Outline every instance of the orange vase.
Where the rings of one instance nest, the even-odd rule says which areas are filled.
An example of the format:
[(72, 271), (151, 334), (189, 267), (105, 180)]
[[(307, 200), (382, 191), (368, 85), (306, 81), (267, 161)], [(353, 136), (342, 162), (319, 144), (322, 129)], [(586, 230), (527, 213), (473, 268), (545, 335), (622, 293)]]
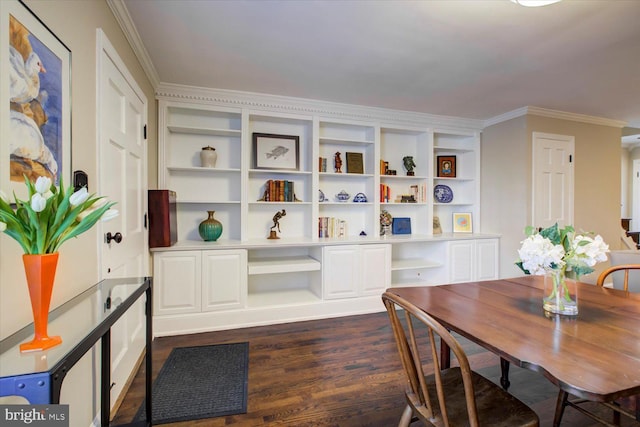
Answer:
[(58, 253), (51, 254), (23, 254), (23, 261), (30, 297), (34, 322), (34, 340), (20, 344), (20, 352), (40, 351), (59, 345), (62, 341), (60, 336), (49, 337), (47, 332), (48, 326), (48, 316), (52, 292), (58, 260)]

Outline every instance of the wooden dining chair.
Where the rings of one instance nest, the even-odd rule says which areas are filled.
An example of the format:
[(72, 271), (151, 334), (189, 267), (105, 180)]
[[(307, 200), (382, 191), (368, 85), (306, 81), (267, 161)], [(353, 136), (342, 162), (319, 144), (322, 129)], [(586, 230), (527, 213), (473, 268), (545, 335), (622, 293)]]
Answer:
[[(533, 410), (497, 385), (471, 370), (466, 354), (456, 339), (436, 320), (409, 302), (389, 292), (384, 292), (382, 298), (388, 313), (402, 364), (407, 378), (406, 399), (408, 403), (400, 419), (399, 426), (407, 426), (413, 421), (420, 420), (427, 426), (487, 426), (500, 427), (539, 426), (539, 418)], [(436, 341), (436, 337), (440, 337), (441, 342), (449, 346), (459, 366), (441, 370)], [(428, 366), (430, 373), (426, 374), (423, 369)], [(426, 354), (421, 354), (420, 349), (424, 349)]]
[[(587, 416), (607, 426), (620, 426), (620, 416), (623, 415), (635, 420), (640, 421), (640, 396), (632, 396), (631, 399), (635, 404), (635, 415), (629, 411), (625, 410), (619, 402), (602, 402), (601, 404), (613, 410), (613, 419), (611, 423), (607, 421), (598, 415), (586, 409), (580, 405), (591, 401), (584, 399), (569, 399), (569, 393), (560, 390), (557, 401), (556, 411), (553, 426), (559, 426), (566, 406), (570, 406)], [(613, 266), (603, 271), (599, 276), (596, 282), (597, 286), (603, 287), (606, 280), (610, 275), (624, 273), (622, 283), (622, 290), (629, 292), (629, 282), (630, 272), (634, 270), (640, 270), (640, 264), (622, 264)]]
[[(605, 281), (609, 275), (613, 275), (620, 274), (617, 272), (624, 272), (624, 277), (622, 282), (624, 291), (629, 291), (629, 284), (630, 272), (634, 270), (640, 270), (640, 264), (622, 264), (620, 265), (616, 265), (609, 268), (602, 272), (598, 278), (596, 284), (599, 286), (604, 286)], [(618, 280), (614, 280), (617, 282)]]

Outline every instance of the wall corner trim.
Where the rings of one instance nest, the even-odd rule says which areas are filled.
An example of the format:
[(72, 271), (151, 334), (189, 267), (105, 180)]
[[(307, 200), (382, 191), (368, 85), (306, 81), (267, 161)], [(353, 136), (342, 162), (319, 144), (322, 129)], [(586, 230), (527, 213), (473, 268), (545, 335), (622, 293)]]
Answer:
[(484, 123), (484, 128), (493, 125), (525, 115), (533, 115), (564, 120), (573, 121), (591, 124), (622, 128), (626, 126), (627, 122), (619, 120), (586, 115), (555, 110), (532, 106), (527, 106), (487, 119)]

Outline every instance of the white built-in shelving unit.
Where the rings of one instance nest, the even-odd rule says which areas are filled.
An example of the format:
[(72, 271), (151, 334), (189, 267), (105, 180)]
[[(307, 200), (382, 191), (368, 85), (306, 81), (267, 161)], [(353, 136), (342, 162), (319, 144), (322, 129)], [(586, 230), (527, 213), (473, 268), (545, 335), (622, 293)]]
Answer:
[[(498, 236), (481, 234), (479, 194), (480, 130), (474, 123), (394, 111), (328, 104), (313, 101), (202, 89), (172, 87), (158, 92), (159, 114), (158, 186), (177, 193), (178, 243), (169, 248), (154, 248), (154, 327), (156, 336), (377, 311), (383, 309), (379, 296), (386, 287), (408, 285), (433, 285), (468, 278), (472, 280), (497, 276)], [(297, 170), (257, 168), (253, 133), (295, 136), (299, 138)], [(297, 201), (262, 201), (268, 180), (292, 181)], [(380, 237), (380, 212), (387, 211), (395, 218), (409, 218), (412, 233)], [(203, 242), (198, 235), (198, 225), (212, 209), (225, 230), (217, 242)], [(345, 236), (328, 238), (319, 236), (323, 216), (346, 222)], [(452, 233), (452, 215), (459, 212), (472, 214), (474, 234)], [(437, 156), (456, 156), (456, 178), (437, 177)], [(218, 157), (215, 168), (201, 168), (199, 154), (205, 146), (215, 147)], [(433, 188), (440, 183), (449, 186), (455, 196), (449, 204), (434, 201)], [(275, 213), (284, 209), (287, 213), (280, 221), (279, 240), (267, 240)], [(363, 173), (348, 171), (346, 153), (358, 153), (362, 158)], [(413, 176), (407, 176), (403, 163), (404, 156), (412, 156), (416, 165)], [(433, 217), (438, 216), (444, 234), (433, 235)], [(336, 153), (342, 154), (342, 172), (335, 171), (333, 159)], [(399, 196), (412, 194), (418, 189), (415, 203), (402, 203)], [(396, 175), (381, 174), (381, 161), (386, 161)], [(386, 186), (392, 196), (388, 201), (381, 199), (381, 186)], [(343, 191), (349, 194), (348, 201), (339, 201), (336, 195)], [(321, 171), (319, 158), (327, 158), (327, 171)], [(356, 194), (366, 195), (366, 202), (353, 202)], [(321, 191), (327, 200), (320, 202)]]

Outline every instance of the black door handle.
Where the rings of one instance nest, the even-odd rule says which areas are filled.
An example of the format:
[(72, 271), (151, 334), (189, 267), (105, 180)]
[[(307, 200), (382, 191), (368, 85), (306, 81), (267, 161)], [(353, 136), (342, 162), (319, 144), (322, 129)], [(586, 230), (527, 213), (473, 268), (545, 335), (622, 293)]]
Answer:
[(121, 242), (123, 238), (121, 233), (120, 232), (116, 232), (113, 236), (111, 232), (108, 232), (106, 235), (106, 239), (105, 239), (107, 244), (110, 244), (113, 239), (116, 243), (120, 243)]

